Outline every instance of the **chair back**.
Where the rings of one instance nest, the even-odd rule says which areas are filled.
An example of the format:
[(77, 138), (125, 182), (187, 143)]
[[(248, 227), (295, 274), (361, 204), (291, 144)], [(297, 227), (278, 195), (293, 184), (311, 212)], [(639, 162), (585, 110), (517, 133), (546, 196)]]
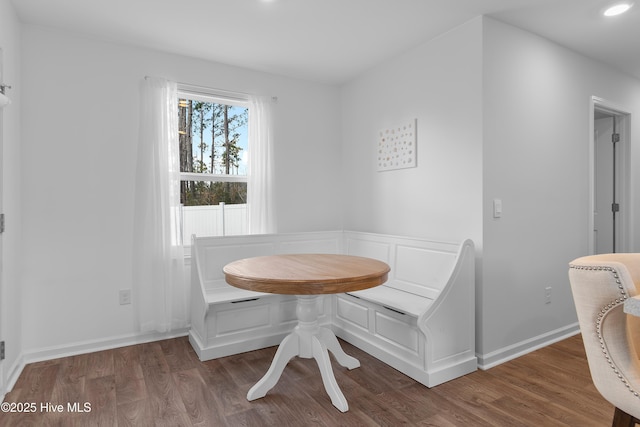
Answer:
[(596, 387), (603, 397), (619, 409), (636, 418), (640, 419), (640, 326), (640, 318), (625, 314), (623, 310), (624, 301), (628, 298), (638, 295), (640, 287), (640, 254), (623, 253), (586, 256), (572, 261), (569, 266), (569, 278), (592, 379)]

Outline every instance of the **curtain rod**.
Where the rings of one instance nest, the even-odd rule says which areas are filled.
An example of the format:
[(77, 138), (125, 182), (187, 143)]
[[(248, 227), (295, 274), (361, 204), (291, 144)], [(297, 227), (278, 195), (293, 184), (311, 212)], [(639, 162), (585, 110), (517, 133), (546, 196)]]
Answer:
[[(191, 83), (176, 82), (179, 91), (201, 93), (216, 96), (220, 96), (234, 100), (243, 101), (248, 101), (250, 96), (256, 96), (253, 94), (233, 91), (205, 86), (190, 84)], [(278, 102), (278, 97), (276, 96), (269, 96), (273, 102)], [(151, 78), (151, 76), (144, 76), (145, 79)]]

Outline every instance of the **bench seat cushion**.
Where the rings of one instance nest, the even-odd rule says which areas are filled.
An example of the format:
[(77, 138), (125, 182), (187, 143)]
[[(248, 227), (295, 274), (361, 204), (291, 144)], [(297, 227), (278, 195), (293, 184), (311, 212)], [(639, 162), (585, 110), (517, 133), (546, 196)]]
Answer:
[(392, 309), (412, 316), (417, 317), (422, 313), (433, 303), (432, 299), (386, 286), (382, 285), (376, 287), (358, 291), (350, 292), (348, 294)]

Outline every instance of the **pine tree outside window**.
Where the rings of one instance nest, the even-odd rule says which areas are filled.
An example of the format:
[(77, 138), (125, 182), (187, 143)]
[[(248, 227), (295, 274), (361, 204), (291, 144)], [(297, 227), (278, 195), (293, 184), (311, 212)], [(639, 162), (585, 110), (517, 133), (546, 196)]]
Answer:
[(218, 236), (248, 234), (247, 195), (247, 156), (248, 152), (249, 100), (241, 97), (212, 93), (206, 93), (187, 87), (178, 86), (178, 123), (180, 162), (180, 201), (182, 208), (182, 228), (183, 242), (187, 245), (193, 233), (199, 236)]

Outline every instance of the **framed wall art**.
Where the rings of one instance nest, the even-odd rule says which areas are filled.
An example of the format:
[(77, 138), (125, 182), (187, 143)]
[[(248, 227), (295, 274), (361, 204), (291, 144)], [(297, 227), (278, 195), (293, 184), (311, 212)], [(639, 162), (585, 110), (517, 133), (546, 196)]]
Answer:
[(417, 137), (416, 133), (417, 119), (413, 119), (400, 124), (382, 129), (378, 132), (377, 157), (377, 170), (382, 171), (399, 169), (416, 167), (417, 153)]

